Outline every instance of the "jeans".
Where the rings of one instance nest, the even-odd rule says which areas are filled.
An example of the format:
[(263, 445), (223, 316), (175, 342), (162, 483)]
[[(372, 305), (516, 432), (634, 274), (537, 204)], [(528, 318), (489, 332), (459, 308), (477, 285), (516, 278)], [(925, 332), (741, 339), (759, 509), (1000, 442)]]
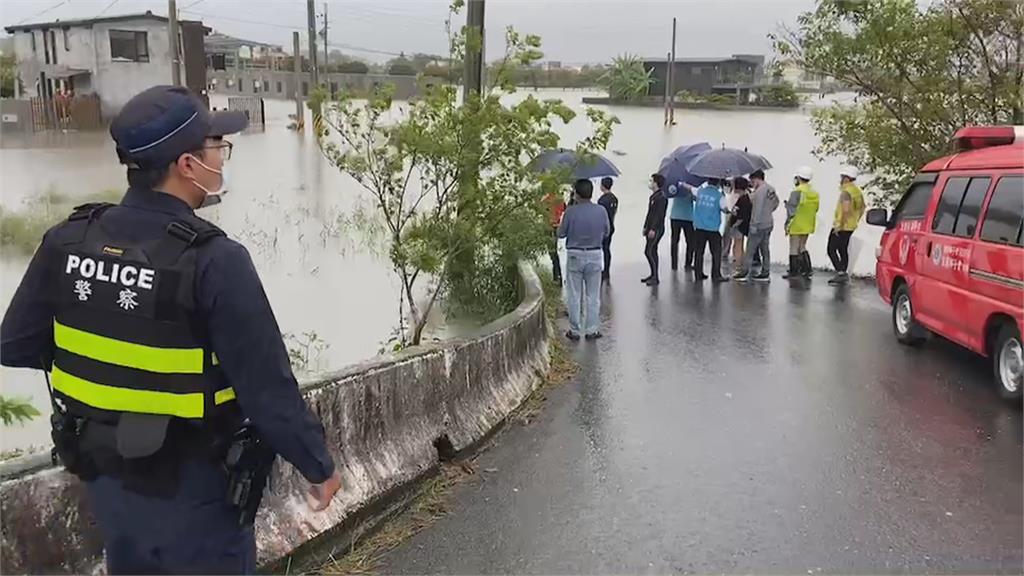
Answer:
[[(601, 274), (603, 266), (603, 255), (601, 250), (585, 250), (569, 249), (567, 253), (567, 263), (566, 304), (569, 320), (570, 332), (577, 334), (593, 334), (599, 332), (600, 316), (600, 302)], [(581, 323), (581, 307), (583, 319)]]
[(604, 266), (603, 268), (602, 277), (607, 278), (610, 276), (611, 255), (610, 247), (614, 231), (602, 242), (602, 247)]
[(648, 262), (650, 269), (650, 277), (653, 279), (659, 279), (659, 261), (658, 246), (664, 234), (664, 229), (655, 230), (655, 238), (645, 237), (646, 242), (645, 249), (645, 256)]
[(703, 265), (706, 246), (710, 248), (712, 259), (711, 277), (717, 278), (721, 277), (722, 243), (721, 234), (716, 231), (696, 230), (697, 240), (697, 244), (694, 264), (699, 278), (703, 276)]
[(687, 269), (692, 267), (696, 245), (693, 222), (689, 220), (670, 219), (671, 231), (670, 239), (671, 261), (671, 266), (673, 270), (678, 269), (678, 249), (680, 237), (680, 232), (682, 232), (685, 239), (685, 254), (684, 265)]
[(772, 228), (762, 230), (751, 229), (748, 239), (747, 248), (741, 271), (749, 274), (753, 274), (753, 261), (756, 255), (760, 255), (760, 266), (759, 275), (764, 275), (769, 272), (770, 266), (770, 239)]
[(854, 231), (840, 231), (832, 230), (828, 240), (827, 251), (829, 258), (837, 272), (847, 272), (849, 263), (849, 243)]

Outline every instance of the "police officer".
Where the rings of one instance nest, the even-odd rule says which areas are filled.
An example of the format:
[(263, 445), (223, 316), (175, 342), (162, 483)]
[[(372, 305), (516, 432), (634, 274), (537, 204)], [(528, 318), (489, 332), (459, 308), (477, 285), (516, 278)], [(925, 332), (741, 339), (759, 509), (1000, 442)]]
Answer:
[(255, 570), (256, 550), (252, 523), (240, 521), (239, 510), (228, 502), (229, 475), (224, 458), (240, 429), (252, 429), (264, 444), (293, 465), (312, 484), (308, 500), (315, 511), (326, 508), (342, 483), (325, 443), (323, 428), (308, 409), (298, 389), (280, 331), (247, 250), (193, 211), (225, 190), (224, 164), (231, 156), (232, 144), (223, 137), (246, 128), (245, 115), (231, 112), (209, 113), (203, 103), (182, 87), (156, 86), (133, 97), (109, 127), (121, 162), (127, 166), (128, 190), (119, 205), (85, 205), (46, 233), (6, 313), (0, 331), (0, 356), (4, 365), (46, 370), (54, 404), (54, 442), (64, 466), (87, 482), (92, 507), (104, 536), (109, 573), (250, 573)]

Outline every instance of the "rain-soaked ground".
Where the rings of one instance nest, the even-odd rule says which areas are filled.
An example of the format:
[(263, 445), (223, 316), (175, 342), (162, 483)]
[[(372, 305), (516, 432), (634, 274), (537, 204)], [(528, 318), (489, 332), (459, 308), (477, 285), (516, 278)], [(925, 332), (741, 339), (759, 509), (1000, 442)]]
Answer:
[(477, 462), (478, 478), (455, 489), (450, 514), (388, 556), (383, 573), (829, 573), (1022, 573), (1022, 409), (1001, 403), (993, 392), (988, 363), (945, 341), (934, 339), (919, 350), (898, 345), (891, 334), (890, 312), (869, 283), (832, 289), (820, 272), (809, 289), (794, 289), (776, 275), (771, 285), (712, 285), (669, 274), (653, 290), (637, 282), (645, 268), (635, 261), (615, 268), (603, 302), (603, 340), (570, 344), (581, 367), (576, 378), (549, 393), (546, 407), (531, 425), (509, 427)]

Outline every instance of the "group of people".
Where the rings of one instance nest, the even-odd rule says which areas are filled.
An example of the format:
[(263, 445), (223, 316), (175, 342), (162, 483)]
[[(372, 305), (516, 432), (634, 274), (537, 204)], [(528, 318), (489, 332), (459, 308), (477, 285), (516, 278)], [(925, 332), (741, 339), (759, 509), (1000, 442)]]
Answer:
[[(741, 282), (770, 282), (770, 239), (774, 229), (775, 213), (782, 205), (786, 209), (785, 232), (789, 239), (789, 267), (783, 279), (810, 278), (814, 273), (807, 245), (809, 237), (815, 232), (820, 198), (812, 185), (813, 170), (802, 166), (794, 174), (792, 191), (785, 202), (781, 201), (774, 187), (766, 181), (764, 171), (758, 170), (748, 175), (729, 179), (708, 179), (697, 187), (684, 182), (668, 183), (660, 173), (650, 175), (648, 207), (642, 230), (645, 241), (645, 255), (651, 272), (640, 281), (652, 287), (660, 283), (659, 246), (669, 221), (671, 270), (679, 270), (680, 239), (684, 241), (683, 270), (693, 271), (695, 280), (710, 280), (717, 283), (730, 281), (730, 276), (723, 271), (723, 259), (734, 261), (731, 279)], [(608, 279), (611, 259), (610, 246), (619, 201), (612, 191), (613, 179), (604, 177), (601, 184), (601, 198), (593, 203), (593, 183), (588, 179), (577, 180), (569, 207), (559, 204), (551, 214), (557, 238), (565, 238), (567, 277), (565, 292), (570, 326), (566, 336), (571, 340), (599, 338), (600, 283)], [(827, 253), (835, 271), (828, 284), (841, 285), (849, 281), (849, 243), (865, 210), (863, 193), (856, 183), (858, 170), (845, 166), (840, 172), (840, 192), (828, 241)], [(561, 268), (557, 252), (551, 252), (555, 281), (562, 282)], [(704, 273), (705, 252), (711, 255), (710, 275)]]

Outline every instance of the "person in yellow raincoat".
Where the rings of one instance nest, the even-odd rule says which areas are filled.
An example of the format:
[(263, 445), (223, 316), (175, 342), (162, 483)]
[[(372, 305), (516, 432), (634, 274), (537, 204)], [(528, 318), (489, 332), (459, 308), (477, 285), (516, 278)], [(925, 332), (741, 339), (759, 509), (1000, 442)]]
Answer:
[(818, 194), (810, 184), (814, 174), (811, 168), (805, 166), (798, 169), (794, 177), (794, 183), (795, 187), (786, 203), (787, 215), (786, 232), (789, 237), (790, 252), (788, 273), (783, 276), (789, 278), (803, 277), (810, 278), (813, 273), (809, 254), (806, 249), (807, 241), (810, 235), (815, 232), (817, 214), (819, 207), (820, 199)]

